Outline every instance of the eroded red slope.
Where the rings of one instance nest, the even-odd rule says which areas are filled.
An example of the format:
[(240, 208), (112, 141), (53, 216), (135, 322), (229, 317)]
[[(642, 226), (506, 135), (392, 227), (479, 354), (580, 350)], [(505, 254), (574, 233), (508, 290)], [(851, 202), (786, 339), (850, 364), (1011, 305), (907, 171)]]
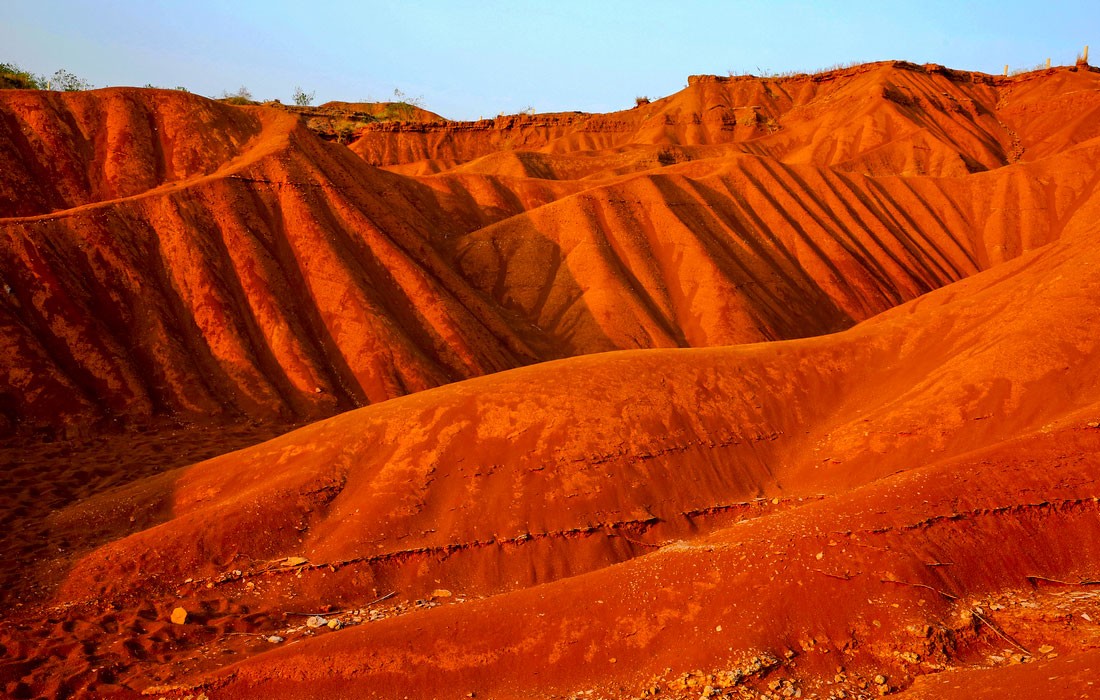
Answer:
[[(698, 697), (706, 685), (725, 693), (875, 694), (909, 687), (915, 677), (957, 667), (995, 667), (1041, 655), (1044, 665), (995, 676), (1025, 688), (1054, 688), (1040, 676), (1063, 656), (1094, 666), (1097, 568), (1096, 487), (1100, 383), (1096, 338), (1097, 253), (1096, 73), (1061, 69), (1011, 80), (885, 63), (784, 81), (695, 79), (685, 92), (620, 115), (518, 117), (491, 133), (477, 125), (387, 125), (355, 146), (368, 159), (400, 162), (387, 173), (316, 137), (287, 112), (215, 105), (184, 94), (127, 90), (72, 95), (0, 94), (8, 120), (0, 155), (14, 163), (8, 206), (57, 151), (71, 152), (57, 186), (0, 221), (0, 432), (36, 427), (65, 434), (164, 419), (303, 421), (404, 394), (242, 451), (162, 474), (154, 433), (116, 471), (65, 443), (46, 455), (62, 487), (26, 486), (33, 465), (14, 464), (18, 494), (3, 521), (28, 528), (41, 542), (4, 542), (27, 576), (4, 594), (21, 603), (1, 627), (7, 694), (217, 696), (531, 697), (592, 691), (626, 697), (658, 684), (666, 697)], [(590, 355), (442, 385), (546, 359), (601, 350), (742, 343), (790, 338), (796, 341)], [(356, 628), (310, 632), (300, 612), (323, 612)], [(933, 694), (938, 683), (920, 679), (906, 692)], [(187, 625), (167, 621), (178, 605), (191, 613)], [(958, 693), (985, 681), (961, 674)]]
[[(303, 421), (460, 379), (543, 360), (609, 349), (717, 345), (805, 337), (836, 330), (1054, 239), (1095, 186), (1096, 144), (1083, 113), (1095, 108), (1097, 73), (1065, 69), (1008, 81), (892, 62), (782, 80), (694, 79), (686, 91), (617, 116), (519, 117), (498, 125), (510, 148), (441, 174), (414, 178), (379, 172), (335, 144), (322, 143), (286, 112), (217, 104), (182, 92), (119, 89), (67, 95), (5, 90), (0, 107), (8, 126), (0, 138), (7, 218), (0, 219), (0, 323), (6, 371), (0, 377), (0, 430), (71, 433), (165, 419)], [(911, 137), (917, 127), (927, 141), (996, 171), (960, 178), (870, 177), (842, 172), (957, 172), (948, 168), (884, 168), (858, 160)], [(785, 126), (778, 131), (725, 129), (742, 103), (754, 101)], [(432, 137), (437, 160), (470, 134), (452, 123)], [(396, 122), (387, 133), (425, 136), (434, 126)], [(1064, 119), (1030, 119), (1036, 104), (1054, 104)], [(1048, 157), (1008, 168), (996, 166), (1032, 152)], [(1018, 142), (1010, 159), (999, 150), (1009, 131)], [(531, 123), (553, 121), (550, 132)]]
[[(531, 367), (436, 389), (324, 421), (253, 449), (222, 457), (70, 511), (58, 523), (71, 528), (102, 518), (162, 523), (107, 545), (75, 564), (59, 599), (163, 610), (177, 604), (214, 613), (242, 605), (274, 622), (278, 611), (357, 608), (393, 589), (403, 598), (427, 597), (440, 587), (486, 601), (407, 614), (260, 655), (212, 680), (219, 693), (306, 697), (323, 689), (351, 688), (380, 697), (486, 692), (495, 697), (523, 697), (590, 687), (636, 691), (672, 670), (715, 672), (767, 657), (770, 672), (744, 672), (751, 686), (764, 675), (821, 688), (835, 665), (851, 666), (861, 683), (882, 673), (898, 688), (913, 676), (981, 658), (995, 634), (981, 627), (993, 615), (1020, 647), (1094, 645), (1086, 629), (1045, 624), (1013, 612), (994, 614), (983, 606), (1039, 597), (1033, 585), (1094, 579), (1098, 567), (1095, 462), (1100, 432), (1084, 426), (1100, 408), (1095, 306), (1084, 302), (1100, 291), (1094, 201), (1064, 240), (912, 302), (839, 335), (778, 344), (597, 355)], [(308, 563), (271, 570), (283, 557), (303, 557)]]
[[(0, 219), (0, 271), (5, 291), (0, 300), (3, 351), (2, 406), (6, 428), (61, 428), (108, 420), (129, 423), (167, 415), (302, 420), (532, 361), (536, 357), (493, 305), (472, 289), (434, 253), (430, 241), (445, 218), (434, 197), (396, 177), (366, 167), (342, 147), (321, 142), (288, 114), (216, 105), (199, 100), (202, 109), (253, 125), (255, 132), (236, 157), (225, 160), (217, 149), (207, 149), (198, 170), (216, 172), (162, 184), (125, 180), (111, 194), (137, 193), (101, 201), (90, 191), (82, 205), (58, 213)], [(117, 97), (125, 107), (185, 111), (199, 99), (182, 93), (135, 91)], [(34, 112), (58, 99), (50, 93), (17, 93), (12, 112)], [(160, 155), (161, 141), (141, 142), (139, 132), (128, 136), (144, 146), (126, 155), (147, 170), (156, 170), (141, 149)], [(74, 112), (113, 97), (111, 92), (68, 99)], [(82, 165), (110, 179), (111, 165), (94, 159)], [(204, 126), (191, 110), (186, 127), (201, 131)]]
[(215, 172), (255, 145), (263, 127), (255, 111), (227, 109), (199, 96), (155, 90), (116, 88), (83, 93), (21, 90), (0, 90), (0, 162), (5, 170), (0, 182), (0, 218), (41, 214), (94, 202), (139, 194), (166, 183)]

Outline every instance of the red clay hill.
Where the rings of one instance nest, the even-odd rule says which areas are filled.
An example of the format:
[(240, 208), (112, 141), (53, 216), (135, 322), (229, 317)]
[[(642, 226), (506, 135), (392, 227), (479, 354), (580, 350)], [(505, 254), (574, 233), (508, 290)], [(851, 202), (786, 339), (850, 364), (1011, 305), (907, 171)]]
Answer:
[[(0, 685), (10, 697), (316, 698), (1091, 697), (1100, 687), (1100, 436), (1100, 74), (1083, 64), (1005, 78), (892, 61), (788, 78), (694, 76), (680, 93), (618, 113), (525, 115), (456, 123), (422, 111), (403, 119), (359, 119), (347, 146), (316, 116), (274, 106), (233, 106), (178, 92), (124, 88), (75, 93), (0, 90), (0, 460), (5, 466)], [(324, 119), (364, 113), (362, 104), (330, 103)]]

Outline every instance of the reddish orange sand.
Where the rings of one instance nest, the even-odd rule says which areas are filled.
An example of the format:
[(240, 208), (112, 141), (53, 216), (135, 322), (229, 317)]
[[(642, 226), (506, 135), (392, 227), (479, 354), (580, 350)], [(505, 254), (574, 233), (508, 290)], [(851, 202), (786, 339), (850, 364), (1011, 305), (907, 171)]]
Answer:
[(693, 77), (683, 92), (619, 114), (518, 116), (477, 123), (429, 121), (372, 124), (350, 148), (322, 141), (291, 114), (164, 91), (115, 89), (76, 94), (0, 91), (0, 356), (0, 454), (6, 466), (1, 684), (7, 695), (197, 698), (864, 697), (1090, 697), (1100, 670), (1100, 265), (1100, 74), (1084, 66), (999, 78), (899, 62), (783, 79)]

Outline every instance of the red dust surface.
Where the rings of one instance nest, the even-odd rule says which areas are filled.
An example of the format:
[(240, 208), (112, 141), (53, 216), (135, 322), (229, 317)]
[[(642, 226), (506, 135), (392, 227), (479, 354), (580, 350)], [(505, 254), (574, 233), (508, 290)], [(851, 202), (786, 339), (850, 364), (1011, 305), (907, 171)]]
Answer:
[(301, 115), (271, 107), (225, 105), (174, 91), (111, 89), (74, 94), (0, 90), (0, 458), (5, 466), (0, 686), (11, 697), (315, 698), (1089, 697), (1100, 666), (1100, 257), (1100, 74), (1083, 65), (1003, 78), (893, 61), (783, 79), (692, 77), (685, 91), (617, 114), (518, 115), (468, 124), (431, 115), (367, 124), (351, 147), (322, 140)]

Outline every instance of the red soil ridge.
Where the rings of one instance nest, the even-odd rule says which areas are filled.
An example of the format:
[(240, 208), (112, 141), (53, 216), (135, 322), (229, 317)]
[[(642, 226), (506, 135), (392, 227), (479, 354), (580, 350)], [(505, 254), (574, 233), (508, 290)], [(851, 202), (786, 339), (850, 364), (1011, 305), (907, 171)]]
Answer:
[[(790, 79), (693, 77), (684, 91), (616, 115), (515, 115), (489, 122), (374, 124), (349, 148), (322, 140), (288, 111), (224, 105), (173, 91), (116, 89), (70, 94), (0, 91), (0, 407), (1, 453), (13, 478), (3, 523), (32, 532), (31, 542), (4, 541), (4, 552), (26, 575), (6, 577), (0, 679), (8, 695), (131, 697), (647, 697), (908, 697), (1088, 697), (1097, 669), (1100, 562), (1100, 343), (1098, 339), (1100, 74), (1080, 65), (1007, 79), (891, 61)], [(312, 424), (238, 452), (228, 451), (305, 421)], [(317, 612), (337, 629), (304, 625)], [(189, 611), (186, 624), (169, 622), (175, 607)]]

